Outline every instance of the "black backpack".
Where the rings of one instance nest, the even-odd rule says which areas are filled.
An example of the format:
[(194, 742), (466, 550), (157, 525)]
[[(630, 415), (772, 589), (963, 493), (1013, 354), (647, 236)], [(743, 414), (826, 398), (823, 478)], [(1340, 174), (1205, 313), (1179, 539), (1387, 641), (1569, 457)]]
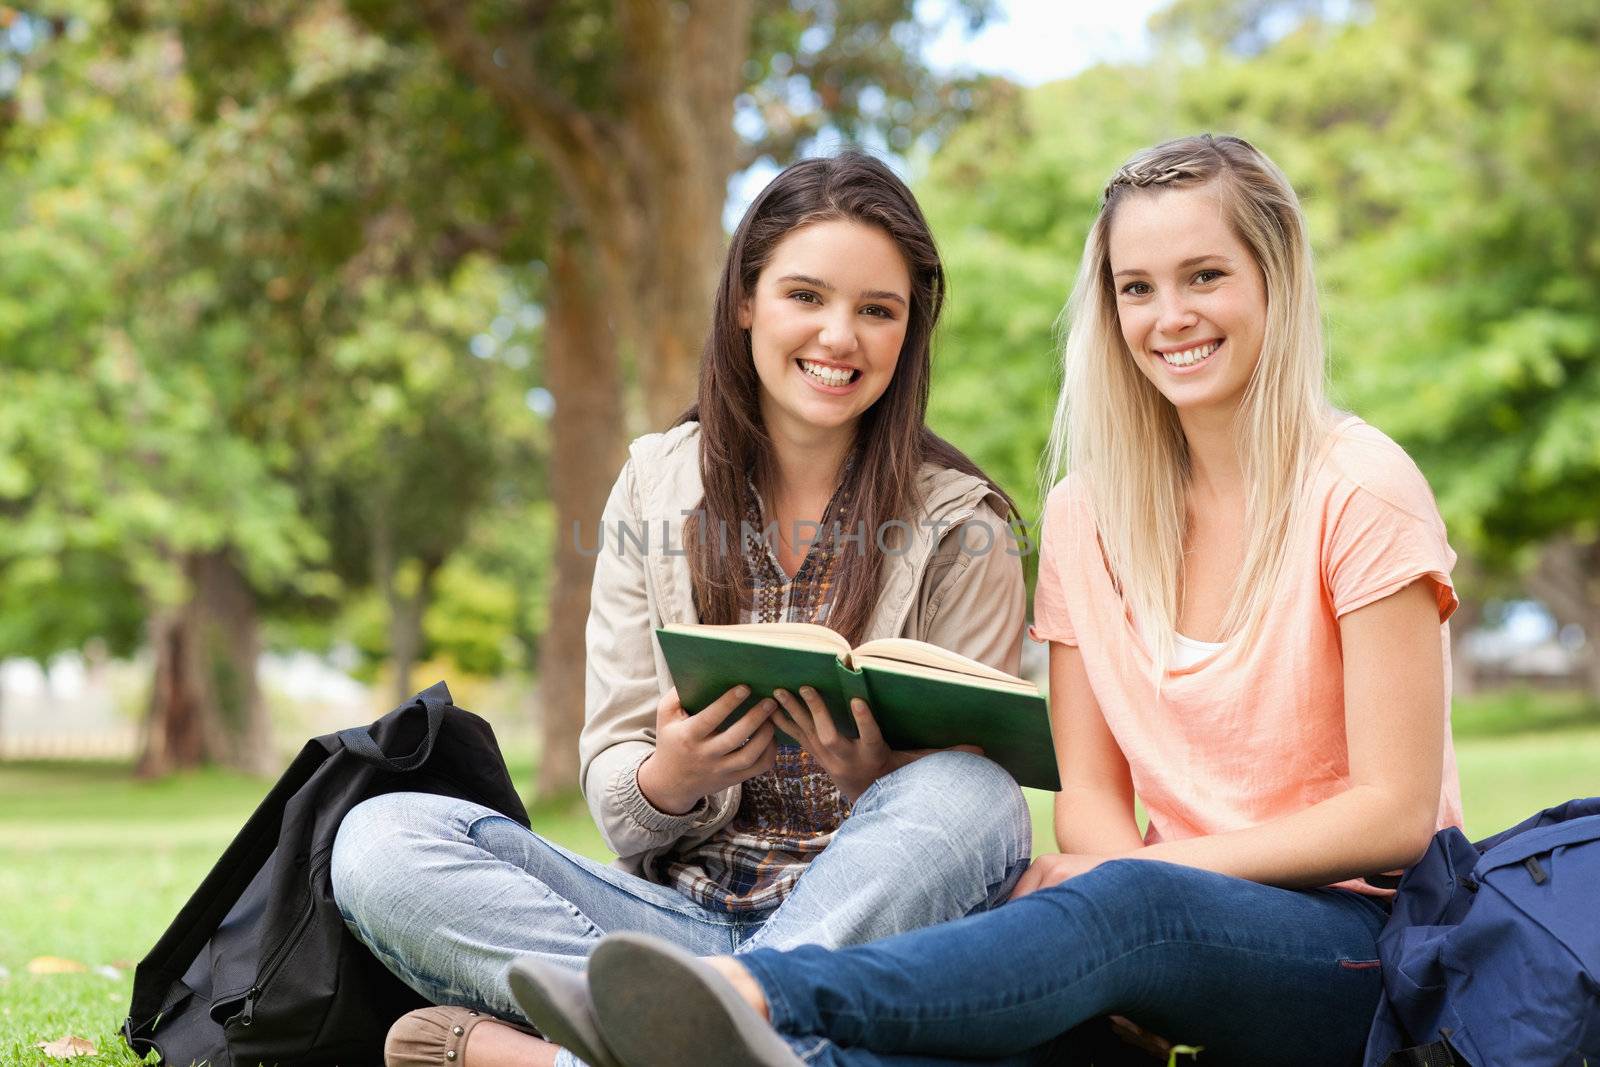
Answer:
[(526, 826), (529, 822), (488, 722), (454, 706), (442, 681), (367, 727), (356, 727), (310, 740), (266, 797), (135, 972), (132, 1001), (123, 1032), (130, 1047), (141, 1057), (154, 1049), (169, 1066), (343, 1065), (349, 1067), (381, 1063), (384, 1037), (393, 1019), (424, 1003), (349, 933), (333, 900), (328, 864), (335, 836), (343, 816), (363, 799), (389, 792), (421, 790), (481, 803)]

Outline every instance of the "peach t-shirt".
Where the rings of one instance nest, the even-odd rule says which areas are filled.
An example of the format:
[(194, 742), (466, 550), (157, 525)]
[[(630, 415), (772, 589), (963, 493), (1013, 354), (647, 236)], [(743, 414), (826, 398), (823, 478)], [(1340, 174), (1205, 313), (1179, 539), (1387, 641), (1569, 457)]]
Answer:
[[(1461, 824), (1459, 784), (1449, 729), (1449, 642), (1446, 621), (1458, 603), (1448, 575), (1455, 559), (1427, 482), (1403, 450), (1378, 430), (1351, 416), (1334, 428), (1312, 472), (1278, 596), (1258, 637), (1246, 647), (1236, 640), (1187, 668), (1166, 670), (1158, 692), (1151, 655), (1123, 607), (1097, 543), (1091, 504), (1079, 481), (1069, 477), (1052, 491), (1044, 518), (1033, 637), (1078, 646), (1104, 719), (1130, 766), (1133, 784), (1150, 817), (1147, 841), (1182, 839), (1254, 826), (1320, 802), (1346, 789), (1348, 777), (1339, 617), (1390, 595), (1419, 578), (1431, 582), (1437, 595), (1446, 668), (1444, 772), (1437, 826)], [(1366, 882), (1351, 881), (1341, 887), (1374, 893)]]

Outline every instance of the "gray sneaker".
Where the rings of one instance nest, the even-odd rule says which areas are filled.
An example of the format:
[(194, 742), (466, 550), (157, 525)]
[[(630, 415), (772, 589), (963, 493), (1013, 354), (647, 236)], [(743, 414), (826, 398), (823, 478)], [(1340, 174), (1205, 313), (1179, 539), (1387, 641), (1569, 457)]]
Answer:
[(547, 1040), (568, 1050), (590, 1067), (623, 1067), (600, 1036), (585, 975), (536, 956), (525, 956), (514, 961), (508, 968), (508, 981), (513, 997), (530, 1021)]
[(661, 939), (634, 933), (618, 933), (603, 938), (590, 960), (589, 987), (603, 1039), (627, 1067), (680, 1067), (684, 1065), (716, 1063), (719, 1067), (803, 1067), (802, 1062), (770, 1025), (718, 974), (693, 955)]

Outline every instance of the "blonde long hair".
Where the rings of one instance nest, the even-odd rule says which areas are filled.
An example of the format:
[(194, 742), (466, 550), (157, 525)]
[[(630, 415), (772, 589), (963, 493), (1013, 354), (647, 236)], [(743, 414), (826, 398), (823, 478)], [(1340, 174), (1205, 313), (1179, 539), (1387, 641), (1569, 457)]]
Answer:
[(1242, 400), (1237, 443), (1247, 487), (1247, 542), (1242, 570), (1223, 623), (1225, 640), (1250, 639), (1261, 623), (1285, 560), (1297, 497), (1332, 413), (1325, 398), (1325, 351), (1308, 239), (1298, 199), (1282, 172), (1255, 147), (1238, 137), (1202, 135), (1168, 141), (1135, 155), (1111, 178), (1087, 241), (1076, 281), (1065, 312), (1064, 379), (1041, 476), (1047, 488), (1063, 473), (1084, 479), (1107, 565), (1160, 673), (1170, 656), (1182, 591), (1182, 556), (1190, 466), (1187, 445), (1174, 408), (1137, 367), (1120, 331), (1109, 253), (1109, 232), (1119, 204), (1130, 196), (1216, 183), (1229, 225), (1251, 252), (1264, 277), (1267, 307), (1262, 352)]

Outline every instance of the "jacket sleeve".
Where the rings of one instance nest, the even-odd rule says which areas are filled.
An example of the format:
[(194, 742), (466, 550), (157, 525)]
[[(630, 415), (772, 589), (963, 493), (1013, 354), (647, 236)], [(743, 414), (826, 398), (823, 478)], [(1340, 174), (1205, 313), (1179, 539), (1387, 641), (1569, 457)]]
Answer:
[(921, 639), (1017, 676), (1020, 672), (1026, 608), (1026, 595), (1020, 552), (1010, 527), (987, 502), (980, 504), (971, 519), (944, 532), (929, 564), (922, 591), (924, 628)]
[(619, 477), (604, 508), (586, 632), (585, 724), (580, 737), (580, 779), (589, 807), (605, 840), (625, 864), (690, 834), (703, 838), (731, 817), (738, 803), (738, 787), (703, 799), (686, 814), (674, 815), (657, 810), (638, 789), (637, 768), (655, 749), (656, 708), (664, 689), (653, 638), (655, 616), (648, 597), (645, 554), (615, 535), (620, 522), (636, 529), (640, 521), (634, 465), (631, 459)]

